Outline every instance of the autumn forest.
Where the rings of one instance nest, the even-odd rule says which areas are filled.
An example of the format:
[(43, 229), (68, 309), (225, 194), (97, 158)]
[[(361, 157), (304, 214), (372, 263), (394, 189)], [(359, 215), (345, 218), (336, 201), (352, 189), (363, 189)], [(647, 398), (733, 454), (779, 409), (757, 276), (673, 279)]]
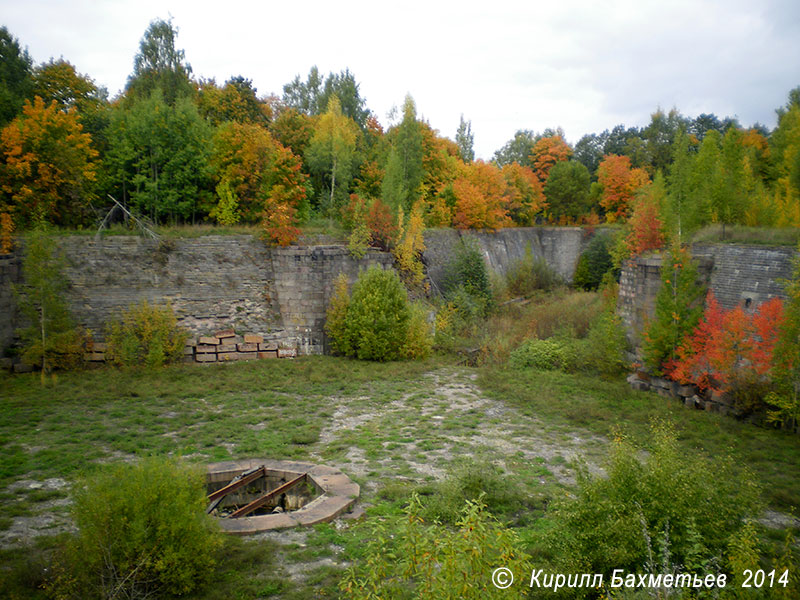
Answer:
[(415, 216), (427, 226), (483, 229), (540, 224), (625, 224), (630, 253), (661, 247), (667, 238), (681, 238), (710, 223), (777, 227), (800, 226), (800, 87), (789, 92), (787, 104), (777, 109), (777, 128), (743, 127), (736, 119), (705, 114), (689, 119), (675, 109), (654, 111), (646, 128), (620, 126), (584, 137), (570, 147), (560, 127), (539, 132), (521, 129), (488, 161), (474, 160), (472, 124), (462, 116), (454, 141), (430, 127), (409, 94), (385, 127), (368, 107), (350, 70), (324, 75), (316, 67), (283, 86), (282, 95), (260, 95), (245, 76), (234, 76), (222, 83), (196, 76), (178, 47), (173, 23), (156, 19), (145, 32), (124, 91), (114, 99), (64, 58), (34, 65), (22, 43), (5, 28), (0, 29), (2, 56), (0, 84), (0, 222), (5, 237), (41, 222), (74, 229), (93, 226), (109, 210), (111, 196), (133, 212), (155, 223), (259, 224), (269, 242), (282, 245), (292, 243), (310, 217), (340, 221), (346, 230), (367, 229), (369, 244), (388, 248), (405, 221)]

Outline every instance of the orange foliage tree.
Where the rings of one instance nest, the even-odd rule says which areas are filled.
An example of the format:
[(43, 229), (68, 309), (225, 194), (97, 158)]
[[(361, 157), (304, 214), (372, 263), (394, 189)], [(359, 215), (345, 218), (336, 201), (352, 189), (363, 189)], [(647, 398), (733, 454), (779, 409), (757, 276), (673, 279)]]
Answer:
[(626, 240), (627, 246), (631, 256), (635, 257), (652, 250), (658, 250), (664, 247), (666, 243), (666, 237), (664, 233), (664, 224), (661, 218), (661, 209), (666, 201), (666, 190), (662, 176), (658, 173), (654, 182), (640, 188), (633, 203), (634, 205), (633, 212), (628, 222), (629, 230)]
[(666, 367), (671, 377), (683, 383), (693, 383), (703, 390), (708, 389), (727, 392), (739, 385), (766, 380), (773, 366), (773, 350), (777, 341), (784, 317), (782, 300), (776, 297), (761, 304), (754, 313), (748, 314), (740, 305), (728, 312), (720, 306), (713, 294), (709, 293), (703, 318), (688, 339), (678, 348), (675, 360)]
[(267, 241), (280, 246), (289, 245), (298, 238), (300, 231), (297, 226), (307, 218), (308, 204), (308, 176), (301, 171), (303, 161), (289, 149), (276, 142), (273, 162), (263, 182), (264, 188), (267, 192), (263, 201), (262, 225)]
[(22, 114), (4, 128), (0, 134), (0, 148), (5, 163), (1, 185), (4, 199), (0, 200), (0, 212), (6, 212), (12, 215), (17, 226), (43, 220), (56, 224), (73, 225), (82, 222), (84, 210), (93, 196), (93, 185), (96, 178), (95, 163), (98, 153), (92, 148), (90, 135), (85, 133), (74, 109), (64, 111), (54, 102), (47, 106), (39, 96), (32, 102), (25, 101)]
[(528, 226), (533, 224), (537, 214), (545, 208), (547, 204), (540, 181), (529, 167), (523, 166), (516, 162), (503, 165), (502, 172), (508, 187), (508, 208), (510, 216), (515, 223), (522, 226)]
[(546, 183), (552, 166), (559, 162), (568, 160), (572, 154), (572, 150), (560, 135), (553, 135), (555, 136), (544, 137), (537, 141), (531, 153), (531, 158), (533, 165), (533, 170), (543, 187)]
[(601, 206), (606, 210), (606, 217), (609, 222), (626, 219), (632, 207), (632, 202), (637, 190), (646, 184), (649, 180), (647, 173), (641, 168), (632, 168), (629, 156), (606, 155), (600, 163), (597, 170), (598, 182), (602, 190), (600, 201)]
[[(307, 203), (307, 175), (301, 172), (302, 161), (287, 148), (277, 142), (265, 128), (252, 123), (227, 122), (216, 129), (214, 141), (214, 152), (211, 161), (215, 173), (220, 182), (228, 184), (237, 197), (239, 211), (244, 222), (256, 222), (266, 214), (270, 239), (286, 241), (284, 235), (274, 235), (281, 226), (295, 227), (299, 209), (302, 213)], [(287, 209), (278, 209), (283, 204), (287, 205)], [(296, 232), (288, 237), (296, 238)]]
[(461, 167), (461, 175), (452, 183), (452, 189), (455, 200), (453, 223), (455, 227), (463, 229), (494, 229), (510, 226), (512, 222), (508, 214), (507, 200), (508, 187), (501, 171), (496, 165), (479, 160)]

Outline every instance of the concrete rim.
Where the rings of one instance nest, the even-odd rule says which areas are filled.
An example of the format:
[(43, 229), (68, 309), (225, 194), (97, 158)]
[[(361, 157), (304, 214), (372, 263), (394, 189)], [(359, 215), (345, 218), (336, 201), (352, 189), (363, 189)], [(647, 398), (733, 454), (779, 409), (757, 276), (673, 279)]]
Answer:
[(217, 518), (224, 532), (240, 535), (248, 535), (271, 530), (301, 526), (307, 526), (330, 521), (346, 511), (354, 504), (360, 493), (360, 487), (339, 470), (329, 466), (297, 461), (285, 461), (265, 459), (243, 459), (243, 460), (212, 463), (207, 466), (207, 474), (228, 475), (232, 478), (237, 474), (262, 465), (269, 471), (283, 472), (288, 479), (306, 473), (323, 493), (298, 510), (284, 513), (243, 517), (232, 519)]

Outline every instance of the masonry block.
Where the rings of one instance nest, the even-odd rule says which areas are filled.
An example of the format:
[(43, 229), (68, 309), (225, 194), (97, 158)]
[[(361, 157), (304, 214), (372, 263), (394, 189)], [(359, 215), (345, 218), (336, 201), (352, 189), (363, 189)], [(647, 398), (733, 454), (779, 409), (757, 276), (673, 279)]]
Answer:
[(216, 332), (214, 335), (216, 337), (222, 339), (233, 337), (236, 335), (234, 330), (232, 329), (227, 329)]
[(257, 359), (257, 352), (235, 352), (235, 360), (253, 360)]
[(218, 338), (209, 336), (201, 336), (198, 340), (198, 345), (212, 345), (214, 346), (219, 345), (220, 342)]
[(256, 352), (258, 349), (258, 343), (241, 343), (236, 345), (239, 352)]
[(257, 355), (259, 359), (270, 359), (277, 358), (277, 350), (273, 350), (275, 351), (258, 351)]
[(278, 358), (293, 358), (297, 356), (297, 352), (296, 348), (280, 348), (277, 350)]
[(214, 354), (197, 354), (195, 358), (197, 362), (205, 363), (212, 362), (217, 362), (217, 356), (214, 352)]
[(197, 354), (202, 354), (217, 353), (217, 345), (198, 344), (196, 347)]
[(217, 354), (235, 352), (237, 349), (237, 345), (234, 343), (221, 343), (217, 348)]
[(264, 339), (262, 335), (250, 334), (244, 334), (244, 342), (247, 344), (258, 344), (263, 343)]

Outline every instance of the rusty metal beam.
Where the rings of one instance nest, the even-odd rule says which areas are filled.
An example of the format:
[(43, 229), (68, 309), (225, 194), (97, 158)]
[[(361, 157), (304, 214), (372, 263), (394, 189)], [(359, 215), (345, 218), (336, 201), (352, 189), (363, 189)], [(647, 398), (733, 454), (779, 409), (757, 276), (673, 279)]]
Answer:
[(265, 494), (229, 515), (229, 518), (235, 518), (247, 515), (265, 504), (278, 495), (287, 491), (302, 481), (306, 481), (307, 473), (303, 473), (297, 477), (283, 484), (277, 488)]
[(209, 505), (206, 511), (208, 515), (213, 511), (225, 496), (242, 487), (266, 475), (266, 468), (262, 465), (235, 476), (230, 483), (209, 495), (208, 496)]

